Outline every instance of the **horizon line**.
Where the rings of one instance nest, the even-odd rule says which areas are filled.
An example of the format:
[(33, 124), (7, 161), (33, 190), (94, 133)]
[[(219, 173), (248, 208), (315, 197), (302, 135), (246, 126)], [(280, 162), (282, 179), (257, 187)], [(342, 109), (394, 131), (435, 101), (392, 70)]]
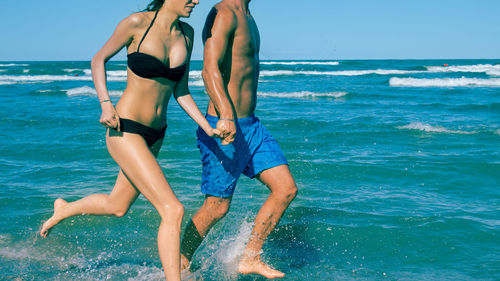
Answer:
[[(372, 61), (383, 60), (500, 60), (500, 58), (358, 58), (354, 59), (264, 59), (259, 61), (309, 61), (313, 62), (315, 61), (320, 62), (325, 61), (323, 62), (334, 61), (356, 61), (363, 60), (367, 61), (374, 60)], [(92, 60), (76, 60), (58, 59), (56, 60), (0, 60), (0, 62), (60, 62), (89, 62)], [(116, 59), (114, 60), (112, 59), (108, 61), (115, 62), (125, 62), (128, 60), (124, 59), (125, 60)], [(190, 61), (203, 61), (203, 59), (193, 59)]]

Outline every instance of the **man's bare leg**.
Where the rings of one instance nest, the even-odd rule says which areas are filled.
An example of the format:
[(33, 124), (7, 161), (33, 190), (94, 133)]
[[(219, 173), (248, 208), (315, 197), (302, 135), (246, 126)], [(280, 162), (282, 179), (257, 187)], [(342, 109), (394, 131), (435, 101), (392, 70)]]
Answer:
[(249, 274), (253, 273), (258, 274), (270, 279), (280, 277), (284, 277), (285, 273), (272, 269), (261, 260), (260, 256), (262, 247), (265, 241), (268, 236), (278, 223), (291, 201), (295, 198), (297, 191), (296, 185), (287, 165), (281, 165), (264, 171), (256, 177), (271, 190), (271, 193), (259, 211), (255, 220), (255, 224), (250, 238), (240, 261), (238, 269), (239, 273), (244, 274)]
[(204, 203), (191, 219), (187, 226), (181, 243), (181, 270), (188, 269), (192, 256), (201, 243), (206, 234), (208, 233), (212, 226), (225, 216), (229, 209), (232, 198), (221, 198), (208, 195), (205, 199)]

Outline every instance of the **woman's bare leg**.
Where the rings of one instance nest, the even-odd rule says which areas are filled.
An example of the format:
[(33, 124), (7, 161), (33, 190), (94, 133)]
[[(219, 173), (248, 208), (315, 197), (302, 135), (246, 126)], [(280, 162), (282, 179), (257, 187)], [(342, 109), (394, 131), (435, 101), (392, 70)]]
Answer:
[(161, 218), (161, 221), (158, 232), (158, 248), (160, 257), (167, 280), (180, 280), (180, 230), (184, 209), (182, 205), (178, 200), (168, 183), (155, 157), (148, 148), (143, 138), (135, 134), (123, 133), (110, 133), (107, 139), (108, 149), (111, 155), (121, 168), (126, 176), (134, 185), (152, 204), (158, 212)]
[[(50, 229), (66, 218), (77, 215), (87, 214), (96, 215), (113, 215), (119, 217), (124, 216), (139, 194), (138, 192), (131, 182), (125, 177), (124, 173), (120, 170), (114, 187), (110, 194), (93, 194), (76, 201), (69, 203), (60, 198), (55, 200), (54, 205), (54, 211), (53, 216), (44, 223), (40, 232), (40, 235), (45, 238), (49, 233)], [(156, 158), (162, 145), (162, 140), (160, 140), (150, 149)]]

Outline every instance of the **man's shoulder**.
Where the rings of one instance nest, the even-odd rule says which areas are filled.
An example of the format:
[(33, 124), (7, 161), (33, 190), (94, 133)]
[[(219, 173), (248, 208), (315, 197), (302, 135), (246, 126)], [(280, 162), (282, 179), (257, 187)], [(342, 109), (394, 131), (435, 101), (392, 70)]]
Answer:
[(220, 16), (229, 19), (235, 19), (236, 15), (234, 9), (230, 6), (225, 3), (221, 2), (215, 5), (214, 5), (213, 9), (217, 15), (217, 17)]
[(208, 38), (212, 37), (212, 28), (217, 20), (217, 25), (221, 28), (225, 29), (229, 33), (236, 28), (237, 23), (236, 16), (233, 10), (226, 4), (221, 2), (215, 5), (209, 13), (206, 19), (204, 27), (202, 33), (202, 40), (204, 44)]

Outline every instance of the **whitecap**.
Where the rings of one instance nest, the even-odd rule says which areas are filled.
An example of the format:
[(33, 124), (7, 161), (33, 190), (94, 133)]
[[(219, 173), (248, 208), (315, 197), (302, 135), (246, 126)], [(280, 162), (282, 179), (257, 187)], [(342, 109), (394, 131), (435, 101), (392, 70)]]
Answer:
[(463, 77), (459, 78), (444, 78), (426, 79), (408, 78), (404, 78), (392, 77), (389, 81), (390, 86), (407, 87), (500, 87), (500, 79), (490, 79), (468, 78)]
[[(118, 77), (126, 80), (127, 75), (127, 71), (125, 70), (107, 70), (106, 73), (108, 77)], [(91, 69), (83, 69), (85, 70), (80, 70), (82, 71), (87, 75), (91, 76), (92, 74)]]
[(0, 67), (4, 67), (19, 66), (28, 66), (28, 64), (17, 64), (12, 63), (8, 64), (0, 64)]
[(485, 72), (487, 73), (485, 74), (492, 76), (500, 76), (500, 70), (490, 70)]
[(473, 131), (468, 131), (450, 130), (444, 127), (440, 126), (433, 126), (425, 123), (417, 122), (413, 122), (409, 124), (404, 126), (399, 126), (396, 128), (400, 129), (404, 129), (417, 130), (427, 132), (449, 133), (456, 134), (474, 134), (477, 132)]
[[(8, 81), (9, 82), (17, 82), (21, 83), (30, 82), (43, 82), (64, 81), (91, 81), (93, 77), (87, 76), (82, 76), (60, 75), (0, 75), (0, 82)], [(108, 77), (108, 81), (126, 81), (126, 77), (122, 77), (120, 76), (116, 77), (112, 76)]]
[[(87, 86), (83, 86), (83, 87), (72, 88), (70, 89), (64, 90), (68, 96), (83, 96), (88, 95), (97, 96), (97, 93), (95, 89), (91, 87)], [(123, 93), (123, 91), (110, 91), (108, 92), (110, 96), (121, 96)]]
[(260, 71), (260, 77), (271, 76), (283, 76), (304, 75), (327, 76), (358, 76), (374, 74), (381, 75), (399, 75), (420, 73), (424, 73), (427, 71), (413, 71), (401, 70), (379, 69), (372, 70), (356, 70), (334, 71), (301, 71), (279, 70), (272, 71), (266, 70)]
[[(111, 71), (106, 71), (106, 72), (108, 76), (112, 76), (126, 78), (127, 74), (127, 70), (115, 70)], [(200, 71), (190, 71), (189, 73), (189, 77), (192, 78), (202, 78), (202, 72)], [(82, 71), (87, 75), (91, 76), (91, 69), (66, 69), (64, 70), (69, 72), (78, 71)]]
[(261, 61), (260, 64), (263, 65), (338, 65), (341, 64), (337, 61)]
[(316, 92), (302, 91), (300, 92), (258, 92), (258, 96), (265, 97), (272, 97), (293, 98), (307, 98), (328, 97), (339, 98), (348, 95), (348, 93), (346, 92), (328, 92), (324, 93)]
[(114, 71), (106, 71), (106, 72), (108, 76), (121, 77), (126, 77), (127, 75), (127, 71), (125, 70), (116, 70)]
[(475, 65), (464, 65), (442, 66), (426, 66), (427, 70), (430, 72), (436, 73), (459, 72), (464, 72), (479, 73), (491, 71), (500, 71), (500, 65), (482, 64), (479, 64)]
[(202, 77), (202, 71), (190, 71), (189, 73), (189, 77), (192, 78), (201, 79)]
[(204, 87), (204, 81), (200, 79), (198, 80), (190, 81), (188, 82), (189, 86), (198, 87)]

